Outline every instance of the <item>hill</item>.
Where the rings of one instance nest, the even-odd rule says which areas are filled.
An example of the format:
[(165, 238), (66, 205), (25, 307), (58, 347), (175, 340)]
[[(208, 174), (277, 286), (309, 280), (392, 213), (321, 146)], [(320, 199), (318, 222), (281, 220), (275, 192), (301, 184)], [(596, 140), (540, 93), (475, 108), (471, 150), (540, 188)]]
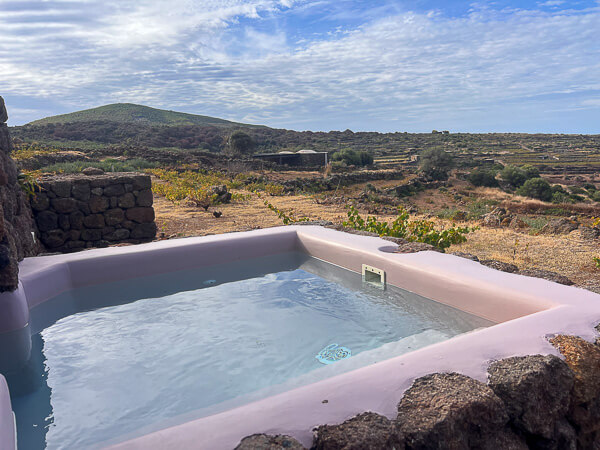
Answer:
[(225, 127), (262, 127), (262, 126), (239, 123), (212, 117), (159, 109), (128, 103), (117, 103), (61, 115), (52, 116), (31, 122), (29, 125), (63, 124), (70, 123), (101, 121), (107, 121), (123, 123), (135, 123), (153, 125), (180, 126), (191, 125)]

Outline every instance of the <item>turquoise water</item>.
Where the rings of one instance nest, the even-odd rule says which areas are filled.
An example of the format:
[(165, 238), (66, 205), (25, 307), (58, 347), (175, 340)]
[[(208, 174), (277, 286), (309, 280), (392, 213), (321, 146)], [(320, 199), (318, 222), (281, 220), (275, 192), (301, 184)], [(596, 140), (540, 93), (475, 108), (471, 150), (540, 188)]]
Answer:
[[(400, 289), (388, 287), (385, 291), (362, 285), (360, 275), (298, 254), (290, 254), (221, 266), (118, 282), (80, 289), (62, 295), (33, 311), (33, 351), (29, 367), (10, 379), (14, 408), (17, 418), (20, 449), (84, 449), (115, 438), (130, 437), (189, 419), (203, 416), (243, 403), (434, 343), (492, 323)], [(327, 366), (320, 364), (314, 356), (332, 342), (351, 349), (353, 357)]]

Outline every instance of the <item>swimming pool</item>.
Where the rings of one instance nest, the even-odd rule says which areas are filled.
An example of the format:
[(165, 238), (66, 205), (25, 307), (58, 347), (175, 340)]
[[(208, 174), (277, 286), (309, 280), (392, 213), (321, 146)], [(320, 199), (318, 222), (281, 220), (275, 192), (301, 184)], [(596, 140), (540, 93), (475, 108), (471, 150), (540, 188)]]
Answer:
[[(494, 271), (471, 261), (432, 252), (404, 255), (389, 253), (391, 243), (376, 238), (352, 235), (312, 226), (297, 226), (82, 252), (78, 254), (30, 258), (21, 263), (21, 290), (0, 296), (0, 304), (7, 313), (0, 320), (0, 328), (16, 355), (32, 362), (30, 382), (45, 373), (40, 390), (29, 390), (26, 376), (12, 391), (20, 429), (32, 438), (32, 448), (81, 447), (146, 448), (231, 448), (244, 436), (258, 432), (289, 433), (308, 444), (314, 425), (337, 423), (366, 410), (392, 416), (399, 398), (413, 379), (430, 372), (452, 370), (483, 380), (489, 360), (521, 354), (554, 352), (545, 339), (548, 334), (562, 332), (584, 335), (598, 314), (598, 295), (544, 281)], [(353, 357), (322, 366), (314, 356), (332, 342), (351, 350)], [(363, 284), (359, 273), (365, 263), (386, 272), (387, 290)], [(0, 378), (0, 417), (9, 417), (11, 408)], [(15, 439), (4, 423), (0, 435), (7, 449)], [(28, 350), (25, 335), (33, 337)], [(81, 426), (87, 431), (74, 433)]]
[[(360, 275), (297, 252), (252, 259), (234, 263), (84, 287), (64, 293), (31, 310), (34, 364), (8, 378), (14, 401), (19, 444), (26, 449), (89, 448), (116, 436), (131, 435), (140, 429), (159, 428), (193, 418), (199, 418), (288, 389), (294, 388), (414, 350), (480, 327), (491, 326), (492, 322), (392, 286), (383, 289), (362, 283)], [(341, 361), (335, 366), (325, 367), (316, 357), (322, 349), (335, 344), (350, 350), (353, 358)]]

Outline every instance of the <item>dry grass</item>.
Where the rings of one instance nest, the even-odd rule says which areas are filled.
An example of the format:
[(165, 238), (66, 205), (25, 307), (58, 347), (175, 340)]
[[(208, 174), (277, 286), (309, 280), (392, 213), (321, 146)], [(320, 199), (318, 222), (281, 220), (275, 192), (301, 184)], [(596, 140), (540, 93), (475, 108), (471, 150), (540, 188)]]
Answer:
[[(450, 247), (449, 252), (460, 251), (474, 254), (481, 259), (495, 259), (517, 265), (520, 269), (535, 268), (553, 271), (567, 276), (577, 284), (591, 286), (600, 286), (600, 270), (595, 268), (593, 257), (600, 256), (600, 246), (598, 241), (585, 241), (573, 235), (552, 236), (546, 235), (534, 235), (509, 229), (482, 228), (468, 235), (467, 243)], [(282, 221), (255, 196), (244, 202), (217, 206), (205, 211), (200, 208), (181, 205), (175, 205), (163, 198), (155, 196), (154, 206), (160, 235), (164, 237), (185, 236), (198, 236), (264, 228), (282, 225)], [(313, 220), (328, 220), (338, 224), (346, 219), (345, 201), (332, 204), (319, 204), (311, 195), (294, 195), (279, 197), (268, 197), (269, 201), (278, 208), (293, 214), (297, 218), (307, 217)], [(428, 198), (420, 195), (410, 200), (420, 206), (443, 207), (451, 203), (451, 195), (433, 190)], [(356, 185), (351, 187), (340, 189), (339, 195), (355, 194), (364, 187)], [(380, 188), (397, 182), (382, 181), (372, 183)], [(381, 220), (392, 220), (392, 215), (375, 215)], [(433, 219), (442, 226), (449, 225), (449, 220)], [(222, 216), (218, 218), (214, 217), (212, 211), (222, 211)]]
[(600, 249), (597, 243), (583, 240), (570, 235), (530, 235), (507, 229), (482, 228), (470, 235), (466, 243), (454, 246), (449, 250), (471, 253), (482, 259), (493, 259), (517, 265), (520, 269), (533, 268), (548, 270), (565, 275), (577, 283), (582, 283), (590, 279), (600, 280), (600, 271), (596, 270), (592, 257), (600, 255)]

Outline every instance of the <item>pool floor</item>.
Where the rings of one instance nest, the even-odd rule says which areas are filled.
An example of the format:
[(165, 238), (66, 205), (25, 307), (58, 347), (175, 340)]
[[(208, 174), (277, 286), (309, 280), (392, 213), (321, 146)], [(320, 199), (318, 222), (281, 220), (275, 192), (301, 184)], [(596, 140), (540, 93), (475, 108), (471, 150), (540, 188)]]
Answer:
[[(8, 380), (14, 384), (13, 407), (17, 418), (19, 449), (76, 449), (89, 448), (118, 437), (131, 437), (175, 423), (215, 413), (230, 407), (410, 351), (493, 323), (389, 285), (385, 291), (363, 284), (360, 275), (318, 260), (294, 253), (231, 264), (81, 288), (61, 295), (32, 311), (33, 351), (29, 366), (17, 377)], [(325, 367), (315, 357), (323, 348), (334, 343), (350, 349), (353, 357)]]

